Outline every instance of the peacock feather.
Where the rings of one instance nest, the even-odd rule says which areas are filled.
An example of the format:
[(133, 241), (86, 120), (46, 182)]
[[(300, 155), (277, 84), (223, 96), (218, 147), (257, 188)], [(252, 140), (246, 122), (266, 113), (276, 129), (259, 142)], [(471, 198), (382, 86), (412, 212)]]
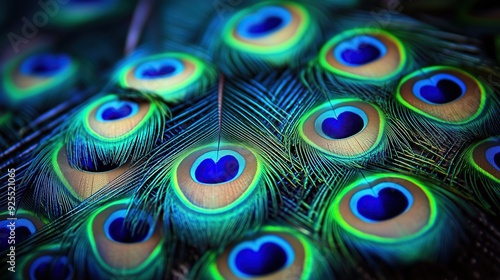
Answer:
[(500, 28), (498, 3), (479, 0), (444, 1), (292, 0), (152, 0), (46, 1), (37, 3), (7, 1), (0, 12), (0, 29), (9, 41), (0, 45), (0, 247), (3, 255), (1, 279), (498, 279), (500, 275), (500, 244), (498, 240), (500, 199), (500, 68), (498, 64)]

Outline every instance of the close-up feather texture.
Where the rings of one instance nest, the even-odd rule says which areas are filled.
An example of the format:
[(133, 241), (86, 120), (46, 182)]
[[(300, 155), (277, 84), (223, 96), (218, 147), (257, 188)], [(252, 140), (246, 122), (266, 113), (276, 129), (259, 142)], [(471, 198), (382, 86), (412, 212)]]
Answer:
[(0, 10), (0, 76), (0, 238), (2, 279), (449, 279), (500, 279), (500, 5), (493, 1), (329, 0), (71, 0), (5, 1)]

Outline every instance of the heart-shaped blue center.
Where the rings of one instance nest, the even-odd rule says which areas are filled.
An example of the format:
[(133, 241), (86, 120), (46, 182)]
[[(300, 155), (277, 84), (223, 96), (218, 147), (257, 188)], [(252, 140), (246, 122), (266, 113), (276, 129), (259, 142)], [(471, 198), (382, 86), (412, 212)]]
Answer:
[[(34, 225), (30, 220), (22, 218), (18, 218), (15, 222), (15, 239), (16, 245), (27, 239), (34, 233), (37, 231)], [(2, 251), (7, 250), (10, 246), (8, 242), (8, 237), (10, 236), (11, 228), (9, 228), (10, 220), (5, 220), (0, 222), (0, 250)]]
[(346, 111), (338, 115), (338, 118), (327, 118), (323, 121), (322, 126), (322, 130), (324, 134), (333, 139), (341, 139), (345, 138), (350, 137), (360, 132), (364, 127), (364, 121), (362, 117), (357, 114), (353, 112)]
[(357, 207), (358, 210), (361, 215), (371, 220), (382, 221), (390, 219), (399, 215), (405, 211), (408, 205), (408, 200), (403, 193), (398, 190), (390, 188), (385, 188), (379, 192), (377, 197), (369, 195), (364, 196), (358, 200)]
[(279, 270), (286, 264), (287, 258), (285, 251), (278, 245), (274, 243), (265, 243), (256, 251), (249, 249), (245, 249), (240, 251), (236, 258), (236, 266), (240, 271), (250, 275), (259, 276), (266, 275)]
[(272, 32), (282, 25), (283, 21), (280, 17), (274, 16), (270, 16), (264, 19), (264, 21), (259, 23), (255, 23), (255, 24), (250, 26), (248, 30), (249, 33), (257, 36), (261, 34), (266, 33)]
[[(105, 222), (104, 227), (105, 233), (109, 239), (117, 242), (124, 243), (136, 243), (148, 240), (152, 233), (151, 223), (150, 219), (145, 218), (135, 220), (132, 226), (132, 222), (125, 222), (125, 218), (127, 214), (127, 210), (118, 210), (109, 216)], [(139, 212), (138, 215), (142, 215)]]
[(454, 76), (448, 74), (440, 73), (442, 74), (437, 74), (428, 79), (419, 81), (415, 83), (413, 89), (413, 93), (420, 99), (425, 102), (429, 104), (434, 104), (439, 105), (444, 104), (455, 101), (464, 95), (466, 90), (466, 87), (463, 81)]
[(287, 241), (280, 237), (273, 235), (268, 235), (258, 238), (257, 240), (253, 241), (244, 242), (235, 247), (230, 253), (228, 259), (228, 263), (230, 268), (236, 276), (244, 278), (250, 278), (268, 275), (286, 268), (292, 264), (295, 258), (295, 255), (292, 247)]
[(175, 67), (174, 67), (170, 65), (164, 65), (157, 68), (151, 68), (145, 69), (142, 73), (142, 77), (145, 78), (151, 78), (164, 77), (169, 75), (175, 72)]
[(355, 49), (347, 49), (342, 52), (341, 56), (344, 61), (354, 65), (362, 65), (367, 64), (379, 58), (381, 53), (377, 47), (370, 44), (363, 43), (357, 46), (359, 47)]
[(107, 122), (119, 120), (126, 118), (131, 117), (138, 113), (139, 109), (139, 105), (135, 102), (129, 101), (112, 101), (104, 103), (100, 106), (96, 113), (96, 120), (103, 122)]
[(55, 75), (60, 72), (64, 71), (71, 63), (71, 59), (68, 55), (62, 54), (40, 54), (30, 56), (23, 61), (20, 67), (20, 71), (22, 74), (34, 76), (45, 77), (50, 77)]
[(364, 65), (372, 62), (381, 58), (387, 53), (387, 49), (383, 43), (379, 40), (374, 37), (364, 35), (360, 35), (350, 39), (338, 44), (335, 48), (333, 52), (336, 59), (341, 63), (347, 66), (356, 67)]
[(202, 161), (197, 167), (195, 171), (195, 176), (196, 180), (202, 183), (209, 184), (215, 184), (224, 183), (232, 180), (236, 177), (238, 173), (240, 168), (238, 160), (234, 156), (230, 155), (225, 155), (220, 158), (217, 163), (211, 158), (207, 158)]
[(153, 79), (169, 78), (177, 75), (183, 72), (185, 67), (183, 63), (179, 60), (174, 58), (162, 58), (164, 59), (153, 60), (144, 62), (138, 66), (135, 70), (134, 74), (136, 78), (148, 80)]
[(237, 31), (240, 36), (250, 39), (254, 39), (266, 36), (279, 30), (288, 25), (292, 19), (291, 13), (286, 9), (282, 7), (276, 6), (269, 6), (263, 8), (252, 14), (245, 16), (240, 22), (237, 27)]
[(126, 117), (130, 115), (132, 111), (132, 107), (127, 104), (122, 104), (122, 105), (116, 108), (117, 107), (109, 107), (105, 109), (102, 113), (102, 119), (109, 121), (121, 119)]
[(460, 86), (454, 82), (450, 80), (440, 80), (435, 87), (430, 85), (422, 87), (420, 91), (421, 96), (430, 102), (437, 104), (444, 104), (455, 100), (461, 96), (462, 92)]
[(500, 146), (494, 146), (486, 150), (486, 157), (487, 161), (497, 170), (500, 171)]
[(407, 211), (413, 204), (413, 197), (409, 191), (399, 184), (385, 182), (379, 184), (372, 188), (363, 190), (356, 193), (353, 196), (350, 203), (351, 209), (357, 217), (367, 222), (379, 222), (391, 219)]
[(68, 262), (67, 257), (58, 257), (55, 261), (53, 256), (42, 256), (35, 260), (32, 264), (30, 268), (30, 279), (40, 280), (51, 279), (60, 279), (64, 280), (67, 279), (71, 279), (73, 272), (72, 266)]

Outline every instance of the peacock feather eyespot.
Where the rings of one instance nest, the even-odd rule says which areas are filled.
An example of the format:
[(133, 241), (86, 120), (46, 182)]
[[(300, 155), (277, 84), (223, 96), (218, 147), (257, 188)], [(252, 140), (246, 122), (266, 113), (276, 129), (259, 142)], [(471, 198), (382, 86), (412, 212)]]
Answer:
[[(267, 210), (267, 192), (272, 190), (265, 166), (257, 153), (251, 148), (244, 145), (231, 143), (221, 143), (220, 147), (215, 143), (189, 150), (181, 156), (173, 166), (170, 185), (165, 202), (165, 217), (171, 217), (174, 230), (182, 238), (198, 246), (211, 245), (216, 246), (235, 238), (249, 228), (259, 226), (262, 221)], [(169, 219), (164, 219), (169, 223)]]
[[(23, 184), (27, 185), (32, 196), (33, 201), (40, 201), (43, 203), (34, 203), (37, 213), (47, 216), (51, 220), (57, 218), (68, 212), (85, 200), (100, 191), (131, 168), (131, 163), (127, 162), (118, 166), (111, 166), (93, 160), (91, 166), (89, 162), (82, 162), (87, 165), (88, 172), (71, 166), (68, 159), (67, 144), (57, 138), (53, 143), (49, 143), (41, 147), (29, 168), (28, 175), (23, 180)], [(126, 178), (120, 182), (120, 187), (124, 187), (132, 178)], [(92, 168), (101, 168), (101, 170), (89, 170)], [(119, 187), (113, 185), (110, 189)]]
[(321, 49), (319, 55), (319, 62), (322, 67), (331, 73), (350, 78), (366, 81), (385, 81), (401, 73), (402, 70), (406, 63), (406, 54), (404, 46), (398, 38), (386, 31), (375, 29), (366, 28), (362, 29), (352, 29), (337, 35), (327, 42)]
[(136, 243), (146, 241), (150, 239), (153, 232), (150, 227), (153, 225), (152, 218), (145, 216), (145, 213), (137, 213), (140, 217), (138, 223), (141, 225), (137, 227), (140, 229), (136, 231), (132, 231), (124, 225), (127, 212), (127, 210), (123, 209), (114, 212), (107, 218), (104, 224), (104, 231), (107, 239), (117, 242), (122, 243)]
[(205, 89), (215, 81), (215, 71), (211, 65), (201, 59), (186, 53), (178, 53), (172, 52), (148, 56), (130, 62), (117, 72), (117, 76), (120, 86), (127, 88), (132, 88), (141, 91), (145, 91), (154, 93), (160, 96), (166, 101), (172, 103), (178, 103), (186, 100), (192, 96), (200, 96), (205, 93)]
[(291, 48), (298, 44), (307, 32), (308, 25), (311, 20), (309, 13), (305, 8), (298, 4), (290, 2), (282, 2), (268, 1), (242, 10), (232, 17), (226, 26), (223, 32), (224, 38), (228, 45), (243, 51), (264, 54), (269, 54), (278, 53)]
[(20, 66), (20, 73), (29, 76), (46, 77), (50, 78), (57, 74), (67, 70), (71, 65), (71, 59), (68, 55), (64, 54), (52, 54), (49, 53), (45, 54), (40, 54), (31, 56), (25, 59)]
[(390, 261), (403, 263), (435, 258), (440, 254), (446, 255), (446, 250), (450, 250), (456, 239), (452, 238), (444, 240), (442, 236), (458, 230), (459, 219), (453, 219), (455, 207), (447, 197), (443, 194), (433, 191), (429, 184), (425, 184), (413, 177), (392, 173), (381, 173), (374, 175), (369, 175), (350, 184), (331, 200), (327, 207), (323, 231), (327, 240), (332, 241), (335, 236), (367, 256), (374, 254)]
[(237, 12), (226, 22), (221, 32), (221, 40), (216, 51), (216, 60), (221, 61), (220, 66), (226, 73), (238, 75), (253, 74), (279, 67), (285, 66), (295, 67), (307, 60), (321, 39), (318, 22), (313, 16), (314, 12), (304, 5), (287, 1), (266, 1), (248, 7)]
[[(162, 238), (160, 231), (161, 228), (156, 226), (155, 222), (145, 213), (138, 210), (129, 210), (127, 200), (121, 200), (110, 204), (99, 210), (90, 219), (87, 229), (94, 254), (101, 257), (104, 262), (111, 267), (122, 268), (132, 268), (140, 265), (145, 266), (144, 262), (153, 258), (158, 251)], [(128, 250), (134, 249), (135, 246), (139, 251), (137, 255), (139, 259), (131, 259), (126, 257)], [(125, 222), (127, 216), (133, 217), (134, 224)], [(116, 255), (117, 251), (123, 253)]]
[(480, 142), (473, 146), (472, 150), (472, 154), (470, 158), (470, 163), (479, 171), (484, 174), (491, 179), (497, 182), (500, 182), (500, 140), (493, 137)]
[[(497, 135), (489, 138), (473, 143), (461, 153), (455, 166), (453, 166), (453, 176), (464, 179), (464, 186), (477, 200), (484, 209), (498, 209), (500, 206), (500, 190), (498, 186), (500, 182), (500, 139)], [(457, 181), (457, 186), (459, 186)]]
[(64, 186), (71, 194), (71, 195), (80, 200), (83, 200), (89, 197), (94, 193), (98, 191), (110, 182), (122, 174), (130, 168), (130, 164), (127, 164), (104, 171), (81, 171), (72, 167), (68, 161), (67, 148), (62, 143), (57, 146), (52, 155), (52, 167), (57, 176), (57, 177)]
[(108, 141), (117, 141), (126, 138), (138, 130), (140, 130), (151, 117), (156, 108), (156, 104), (148, 102), (141, 102), (125, 100), (121, 100), (118, 95), (109, 95), (91, 104), (84, 110), (85, 120), (85, 127), (88, 133), (98, 139)]
[(324, 277), (331, 276), (329, 270), (324, 267), (325, 261), (324, 257), (316, 250), (307, 238), (294, 230), (290, 228), (279, 226), (265, 226), (258, 232), (249, 236), (238, 242), (226, 247), (223, 252), (211, 260), (202, 271), (202, 277), (207, 277), (215, 279), (280, 279), (290, 277), (298, 279), (309, 279), (312, 277)]
[(11, 234), (11, 229), (15, 229), (15, 244), (19, 244), (26, 240), (36, 232), (48, 222), (40, 218), (31, 212), (23, 209), (18, 209), (15, 215), (16, 220), (14, 221), (8, 218), (12, 218), (9, 212), (4, 212), (0, 214), (0, 250), (3, 251), (7, 250), (13, 243), (9, 243), (9, 237)]
[(255, 189), (259, 187), (262, 165), (257, 159), (255, 153), (244, 147), (235, 145), (222, 146), (218, 152), (216, 146), (205, 147), (194, 151), (187, 156), (174, 168), (175, 172), (173, 183), (175, 192), (180, 199), (189, 207), (205, 213), (214, 213), (223, 212), (235, 207), (240, 203), (246, 200), (248, 196), (254, 194)]
[(63, 253), (58, 245), (47, 245), (36, 249), (34, 252), (23, 258), (20, 265), (21, 269), (21, 273), (18, 274), (16, 279), (33, 279), (37, 280), (48, 279), (56, 279), (67, 280), (74, 279), (76, 273), (74, 268), (67, 256)]
[(151, 151), (157, 141), (163, 134), (165, 120), (169, 111), (166, 105), (142, 95), (127, 97), (114, 94), (108, 94), (90, 103), (66, 123), (67, 130), (66, 139), (67, 144), (68, 158), (70, 165), (81, 170), (94, 172), (103, 171), (108, 171), (123, 165), (127, 162), (134, 161)]
[(403, 240), (407, 240), (424, 233), (433, 225), (436, 214), (436, 207), (434, 199), (424, 186), (411, 178), (400, 176), (383, 174), (355, 182), (340, 193), (334, 203), (333, 209), (337, 222), (346, 230), (362, 238), (384, 242), (399, 242)]
[(301, 137), (307, 144), (328, 155), (343, 159), (361, 158), (371, 154), (380, 148), (381, 142), (384, 134), (385, 120), (380, 110), (375, 106), (370, 103), (354, 99), (333, 99), (328, 102), (316, 107), (303, 116), (299, 125), (299, 132)]
[(396, 92), (396, 98), (402, 105), (412, 110), (433, 120), (449, 124), (466, 124), (476, 119), (482, 113), (485, 106), (486, 99), (485, 88), (478, 80), (466, 72), (457, 68), (448, 66), (433, 66), (420, 69), (404, 77), (401, 81)]
[[(76, 81), (79, 64), (75, 59), (68, 54), (51, 52), (36, 52), (27, 55), (18, 57), (13, 59), (7, 63), (3, 72), (3, 86), (7, 103), (16, 106), (23, 105), (28, 101), (37, 101), (42, 95), (45, 98), (60, 98), (59, 88), (71, 86)], [(58, 95), (50, 94), (57, 90)]]
[(96, 276), (106, 275), (138, 276), (150, 278), (146, 275), (156, 275), (165, 264), (156, 262), (162, 255), (162, 248), (164, 240), (161, 228), (151, 215), (130, 205), (131, 200), (127, 198), (107, 203), (95, 210), (81, 228), (75, 244), (81, 251), (75, 251), (75, 264)]

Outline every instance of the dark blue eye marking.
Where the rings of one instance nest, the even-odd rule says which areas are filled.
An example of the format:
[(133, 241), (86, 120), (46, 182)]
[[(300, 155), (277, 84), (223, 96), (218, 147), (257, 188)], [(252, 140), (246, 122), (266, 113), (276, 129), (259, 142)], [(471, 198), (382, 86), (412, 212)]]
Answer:
[(427, 79), (421, 80), (415, 83), (412, 90), (414, 95), (421, 100), (429, 104), (438, 105), (445, 104), (454, 101), (458, 99), (464, 95), (466, 91), (466, 86), (464, 82), (458, 78), (452, 75), (448, 74), (440, 73), (433, 76)]
[(357, 114), (352, 112), (347, 111), (338, 115), (338, 118), (327, 118), (323, 121), (322, 126), (323, 133), (333, 139), (341, 139), (349, 137), (354, 135), (361, 131), (364, 127), (364, 122), (362, 118)]
[(105, 122), (115, 121), (118, 120), (134, 116), (139, 112), (139, 106), (136, 102), (128, 101), (111, 101), (105, 103), (100, 106), (96, 113), (96, 118), (98, 121)]
[[(73, 274), (73, 269), (70, 263), (68, 262), (67, 257), (62, 256), (56, 258), (52, 256), (42, 256), (35, 260), (32, 264), (30, 268), (30, 279), (42, 280), (49, 279), (71, 279)], [(55, 259), (57, 261), (54, 263)]]
[(268, 275), (286, 268), (293, 264), (295, 258), (295, 254), (292, 247), (287, 241), (280, 237), (273, 235), (268, 235), (259, 238), (254, 241), (243, 242), (233, 248), (228, 257), (228, 262), (230, 270), (237, 276), (243, 278), (250, 278)]
[(220, 150), (219, 152), (215, 151), (209, 151), (198, 158), (193, 164), (190, 171), (192, 179), (197, 182), (203, 184), (214, 184), (227, 183), (239, 177), (245, 168), (246, 162), (244, 158), (238, 153), (232, 150)]
[(200, 163), (196, 169), (195, 174), (197, 180), (202, 183), (209, 184), (215, 184), (222, 183), (230, 181), (234, 179), (238, 173), (239, 169), (239, 165), (238, 161), (235, 157), (230, 155), (227, 155), (222, 157), (215, 163), (213, 159), (209, 158), (205, 159)]
[(496, 146), (489, 148), (486, 152), (486, 158), (489, 163), (497, 170), (500, 171), (500, 146)]
[(164, 58), (164, 59), (149, 61), (144, 62), (137, 67), (134, 72), (134, 76), (139, 79), (155, 79), (172, 77), (181, 73), (184, 71), (184, 65), (180, 60), (172, 58)]
[(107, 219), (104, 224), (104, 230), (106, 235), (108, 239), (118, 242), (123, 243), (135, 243), (142, 242), (148, 240), (152, 236), (153, 230), (153, 226), (152, 219), (148, 216), (141, 212), (137, 213), (133, 213), (133, 215), (144, 215), (140, 219), (139, 218), (132, 229), (131, 227), (131, 223), (125, 223), (125, 219), (128, 211), (124, 209), (116, 211), (110, 215)]
[(335, 58), (341, 63), (347, 66), (356, 67), (364, 65), (372, 62), (382, 57), (387, 53), (387, 49), (385, 45), (379, 40), (373, 37), (364, 35), (360, 35), (345, 41), (339, 44), (335, 48), (333, 52)]
[(362, 131), (366, 126), (368, 122), (368, 118), (365, 112), (358, 108), (351, 106), (345, 106), (330, 110), (325, 112), (318, 116), (315, 122), (315, 129), (318, 134), (327, 139), (337, 140), (350, 137)]
[(413, 204), (413, 197), (407, 189), (400, 185), (395, 183), (385, 182), (386, 183), (381, 183), (369, 189), (365, 189), (357, 192), (352, 196), (350, 203), (351, 210), (357, 217), (366, 222), (379, 222), (391, 219), (409, 210)]
[(292, 20), (292, 16), (290, 12), (286, 9), (282, 7), (276, 6), (268, 6), (270, 7), (265, 7), (254, 13), (248, 15), (241, 20), (237, 27), (237, 32), (241, 37), (249, 39), (257, 39), (266, 36), (275, 32), (281, 29), (290, 24)]
[[(23, 218), (18, 218), (15, 222), (15, 239), (16, 245), (27, 239), (34, 233), (36, 232), (36, 228), (34, 224), (30, 220)], [(10, 220), (4, 220), (0, 222), (0, 250), (2, 251), (6, 250), (11, 246), (8, 242), (8, 238), (11, 232), (11, 228), (9, 228)]]
[(39, 54), (37, 55), (32, 55), (26, 58), (22, 63), (20, 67), (20, 72), (25, 75), (35, 76), (42, 77), (50, 77), (55, 75), (63, 71), (68, 68), (71, 64), (71, 60), (70, 56), (63, 54)]

